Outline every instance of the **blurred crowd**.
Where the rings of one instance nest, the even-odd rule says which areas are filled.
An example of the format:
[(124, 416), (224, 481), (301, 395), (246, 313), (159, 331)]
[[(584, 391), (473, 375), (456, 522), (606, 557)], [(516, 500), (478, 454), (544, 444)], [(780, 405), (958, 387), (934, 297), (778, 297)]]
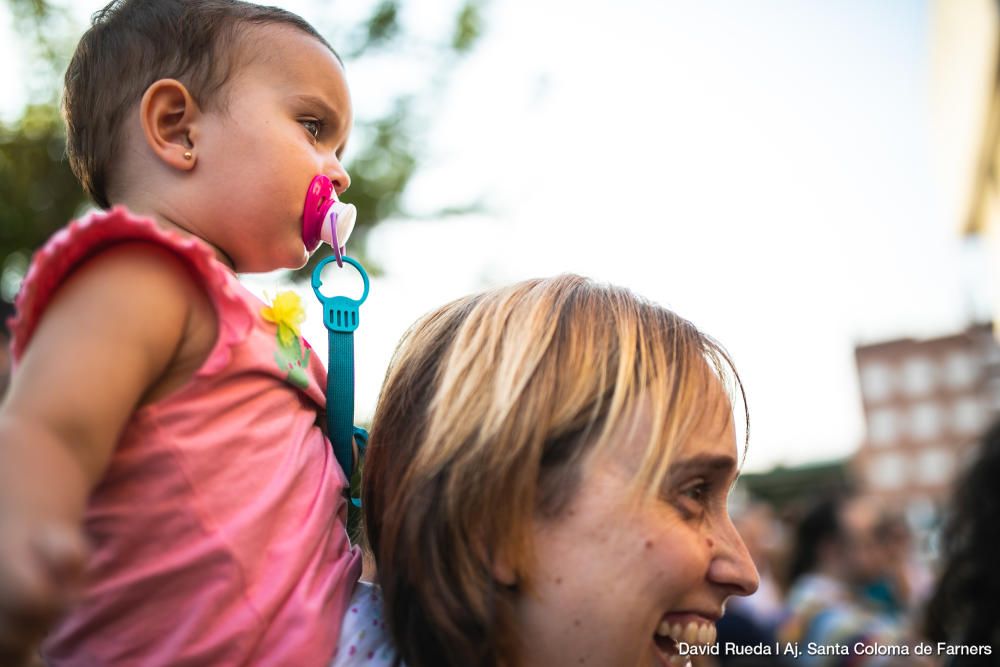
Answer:
[(719, 655), (694, 660), (695, 667), (746, 667), (796, 665), (824, 667), (1000, 665), (1000, 577), (994, 565), (1000, 561), (1000, 449), (999, 422), (984, 434), (973, 459), (942, 508), (943, 521), (932, 534), (922, 534), (910, 525), (905, 514), (862, 494), (846, 492), (822, 498), (810, 498), (780, 512), (758, 499), (735, 504), (733, 517), (760, 572), (760, 589), (749, 598), (732, 598), (718, 627)]

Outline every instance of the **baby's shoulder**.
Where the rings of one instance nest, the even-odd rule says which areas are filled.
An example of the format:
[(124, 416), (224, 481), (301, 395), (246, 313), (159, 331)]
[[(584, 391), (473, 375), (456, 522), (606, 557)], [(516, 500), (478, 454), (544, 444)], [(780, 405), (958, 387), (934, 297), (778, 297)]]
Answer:
[[(168, 249), (142, 242), (123, 242), (98, 252), (79, 265), (52, 294), (36, 323), (36, 342), (31, 347), (41, 346), (43, 356), (49, 357), (53, 346), (77, 350), (84, 355), (111, 348), (127, 359), (130, 351), (141, 359), (162, 360), (158, 373), (175, 365), (174, 360), (195, 354), (191, 332), (205, 329), (206, 316), (209, 326), (214, 326), (211, 306), (180, 259)], [(203, 347), (202, 359), (208, 355), (213, 335)]]
[[(197, 291), (198, 287), (182, 259), (168, 248), (156, 245), (143, 240), (125, 240), (97, 251), (79, 263), (63, 282), (59, 291), (77, 283), (105, 298), (112, 298), (113, 294), (124, 295), (137, 306), (148, 300), (153, 305), (162, 305), (166, 302), (183, 302)], [(141, 299), (143, 294), (148, 294), (149, 299)]]
[(145, 339), (142, 343), (161, 348), (182, 367), (198, 363), (208, 357), (219, 330), (213, 302), (236, 301), (230, 293), (227, 270), (203, 243), (161, 230), (150, 220), (133, 215), (121, 208), (89, 215), (61, 230), (35, 255), (16, 302), (17, 313), (11, 322), (13, 356), (16, 361), (23, 355), (42, 320), (89, 321), (102, 330), (111, 327), (101, 338), (109, 341), (130, 333)]
[(65, 287), (77, 308), (89, 308), (96, 303), (104, 304), (109, 318), (116, 322), (114, 326), (134, 331), (131, 341), (165, 359), (161, 374), (145, 391), (141, 404), (154, 402), (184, 385), (209, 356), (217, 339), (218, 325), (216, 313), (202, 283), (193, 275), (185, 261), (169, 248), (140, 241), (128, 241), (104, 250), (87, 261), (70, 279)]

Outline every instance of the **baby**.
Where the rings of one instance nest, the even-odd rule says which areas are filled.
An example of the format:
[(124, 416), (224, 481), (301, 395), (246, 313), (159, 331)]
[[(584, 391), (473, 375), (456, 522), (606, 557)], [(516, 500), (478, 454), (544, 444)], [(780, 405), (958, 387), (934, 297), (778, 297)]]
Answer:
[(12, 318), (14, 374), (0, 417), (0, 665), (29, 661), (40, 641), (42, 658), (50, 665), (342, 665), (392, 660), (381, 636), (380, 602), (372, 587), (358, 583), (362, 559), (345, 534), (345, 480), (323, 431), (325, 370), (298, 331), (303, 312), (295, 294), (282, 294), (267, 306), (241, 287), (234, 273), (302, 267), (316, 243), (303, 240), (303, 203), (314, 176), (326, 176), (335, 199), (351, 182), (340, 161), (352, 126), (352, 107), (341, 61), (330, 45), (304, 20), (284, 10), (232, 0), (117, 0), (95, 15), (67, 70), (64, 101), (70, 164), (102, 211), (70, 224), (35, 255)]

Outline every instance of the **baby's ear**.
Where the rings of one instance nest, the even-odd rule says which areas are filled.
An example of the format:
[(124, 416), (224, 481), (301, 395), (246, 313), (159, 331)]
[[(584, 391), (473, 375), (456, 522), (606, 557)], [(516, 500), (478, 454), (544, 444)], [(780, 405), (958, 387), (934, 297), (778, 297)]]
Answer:
[(185, 171), (192, 169), (197, 160), (197, 151), (193, 141), (195, 123), (199, 116), (200, 111), (192, 96), (184, 84), (174, 79), (159, 79), (149, 86), (140, 101), (140, 120), (145, 140), (153, 153), (171, 167)]

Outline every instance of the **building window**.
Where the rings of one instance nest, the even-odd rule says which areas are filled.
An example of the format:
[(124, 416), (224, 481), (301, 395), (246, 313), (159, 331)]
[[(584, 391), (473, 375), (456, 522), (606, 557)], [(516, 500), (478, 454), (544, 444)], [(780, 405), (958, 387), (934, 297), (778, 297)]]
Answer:
[(1000, 377), (993, 377), (988, 382), (986, 395), (990, 403), (990, 407), (993, 413), (997, 413), (1000, 412)]
[(984, 418), (982, 406), (979, 400), (971, 396), (967, 396), (956, 401), (953, 410), (952, 417), (954, 430), (963, 435), (977, 435), (983, 427), (983, 422)]
[(902, 389), (908, 396), (920, 396), (929, 393), (934, 387), (937, 382), (937, 370), (934, 364), (928, 359), (924, 357), (915, 357), (910, 359), (903, 365), (902, 374)]
[(869, 440), (875, 446), (885, 446), (891, 444), (896, 440), (898, 432), (897, 417), (895, 412), (892, 409), (884, 408), (872, 411), (869, 415)]
[(887, 490), (900, 488), (905, 484), (907, 475), (905, 458), (897, 454), (884, 454), (873, 459), (868, 469), (869, 482), (874, 488)]
[(955, 458), (952, 452), (939, 446), (923, 451), (915, 462), (915, 474), (918, 480), (925, 484), (934, 486), (946, 484), (953, 478), (955, 466)]
[(985, 353), (986, 359), (986, 366), (994, 366), (1000, 364), (1000, 347), (996, 343), (987, 344)]
[(942, 427), (942, 418), (940, 410), (934, 402), (928, 401), (924, 401), (913, 407), (910, 412), (910, 432), (915, 439), (922, 440), (926, 440), (934, 438), (938, 435)]
[(863, 365), (860, 374), (862, 392), (865, 399), (871, 402), (878, 402), (890, 397), (893, 391), (894, 375), (892, 368), (883, 363), (874, 362)]
[(945, 383), (949, 388), (958, 390), (968, 388), (974, 384), (978, 378), (980, 370), (972, 354), (965, 352), (952, 352), (946, 359), (943, 366), (943, 374)]

